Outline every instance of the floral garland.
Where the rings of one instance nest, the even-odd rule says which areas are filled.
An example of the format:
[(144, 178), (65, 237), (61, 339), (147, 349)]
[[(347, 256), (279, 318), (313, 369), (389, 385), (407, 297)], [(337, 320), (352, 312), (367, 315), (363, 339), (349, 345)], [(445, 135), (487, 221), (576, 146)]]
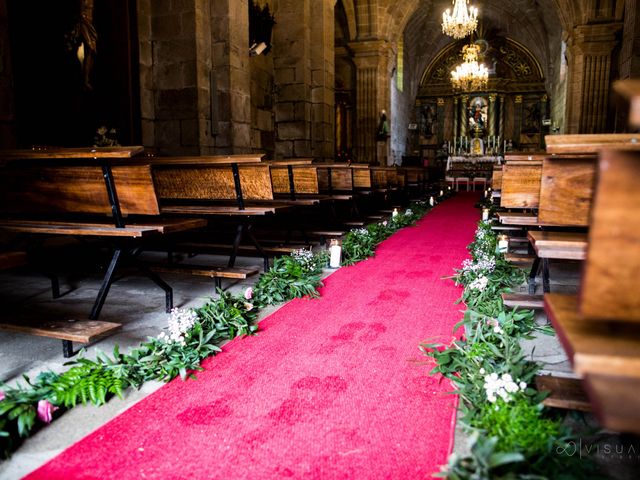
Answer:
[[(179, 376), (184, 380), (194, 376), (192, 372), (201, 370), (200, 364), (202, 360), (221, 351), (220, 343), (237, 337), (254, 334), (259, 327), (255, 324), (261, 308), (301, 297), (318, 297), (322, 270), (329, 260), (326, 250), (316, 253), (303, 249), (275, 259), (269, 271), (262, 274), (254, 287), (249, 287), (239, 296), (218, 290), (219, 297), (196, 309), (173, 309), (169, 316), (167, 328), (127, 354), (121, 353), (116, 345), (111, 356), (99, 351), (95, 361), (81, 357), (64, 365), (72, 367), (61, 375), (50, 371), (40, 373), (34, 380), (24, 375), (25, 384), (0, 390), (0, 458), (8, 458), (24, 439), (77, 403), (103, 405), (112, 396), (122, 397), (123, 391), (130, 387), (139, 388), (147, 381), (154, 380), (167, 382)], [(347, 246), (343, 264), (349, 265), (373, 255), (375, 246), (400, 228), (413, 224), (429, 210), (425, 202), (417, 202), (391, 219), (348, 233), (344, 242), (360, 249), (357, 258)]]
[(437, 342), (420, 345), (424, 354), (436, 362), (431, 374), (439, 373), (451, 381), (460, 397), (460, 421), (471, 441), (471, 450), (468, 456), (451, 455), (448, 462), (436, 476), (454, 480), (489, 479), (570, 479), (593, 478), (593, 464), (562, 455), (573, 433), (563, 425), (561, 416), (543, 407), (545, 395), (533, 388), (535, 377), (541, 366), (527, 358), (520, 344), (522, 339), (531, 339), (536, 331), (547, 334), (553, 334), (551, 327), (537, 327), (532, 310), (506, 310), (501, 298), (502, 294), (521, 284), (525, 279), (524, 272), (505, 261), (504, 255), (497, 250), (497, 235), (492, 231), (490, 222), (480, 222), (473, 241), (468, 248), (472, 258), (464, 261), (453, 277), (457, 284), (465, 286), (461, 299), (467, 307), (463, 320), (454, 328), (454, 332), (464, 326), (464, 335), (446, 344)]

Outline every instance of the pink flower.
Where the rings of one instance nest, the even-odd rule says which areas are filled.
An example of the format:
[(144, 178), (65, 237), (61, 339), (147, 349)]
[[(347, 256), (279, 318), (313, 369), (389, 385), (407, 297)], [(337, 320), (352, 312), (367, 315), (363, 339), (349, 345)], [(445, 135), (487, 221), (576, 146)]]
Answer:
[(52, 420), (52, 415), (59, 407), (53, 406), (48, 400), (39, 400), (37, 410), (38, 418), (46, 423), (50, 423)]
[(251, 311), (254, 307), (254, 305), (250, 303), (246, 302), (245, 301), (244, 306), (247, 311)]
[(4, 400), (5, 396), (6, 396), (4, 392), (2, 391), (0, 391), (0, 401)]
[(245, 299), (249, 300), (252, 299), (253, 294), (253, 290), (252, 287), (249, 287), (245, 290), (244, 295)]

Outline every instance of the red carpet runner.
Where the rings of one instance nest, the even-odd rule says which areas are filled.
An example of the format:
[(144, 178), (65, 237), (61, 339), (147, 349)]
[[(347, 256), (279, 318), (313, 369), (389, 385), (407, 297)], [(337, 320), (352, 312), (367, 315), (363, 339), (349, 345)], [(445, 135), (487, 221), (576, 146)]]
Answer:
[(415, 227), (400, 231), (380, 246), (375, 258), (336, 272), (326, 280), (321, 299), (293, 301), (261, 323), (259, 335), (229, 343), (220, 355), (206, 362), (196, 381), (173, 381), (73, 446), (30, 475), (29, 479), (211, 479), (265, 479), (288, 478), (329, 479), (400, 479), (427, 478), (445, 462), (452, 444), (455, 398), (444, 393), (452, 387), (429, 376), (418, 347), (420, 341), (435, 337), (450, 337), (453, 325), (461, 318), (459, 305), (453, 305), (461, 291), (440, 277), (451, 274), (466, 256), (466, 245), (471, 242), (479, 212), (472, 207), (477, 195), (461, 194), (434, 209)]

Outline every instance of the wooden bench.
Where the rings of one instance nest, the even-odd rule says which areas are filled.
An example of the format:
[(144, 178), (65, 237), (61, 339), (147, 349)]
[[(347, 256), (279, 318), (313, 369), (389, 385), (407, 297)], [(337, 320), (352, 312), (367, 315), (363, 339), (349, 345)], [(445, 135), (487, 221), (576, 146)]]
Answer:
[(594, 410), (604, 427), (625, 432), (640, 433), (640, 312), (640, 302), (637, 285), (637, 273), (640, 269), (640, 219), (637, 213), (640, 208), (640, 195), (635, 181), (640, 177), (640, 151), (635, 146), (625, 150), (603, 150), (600, 155), (596, 188), (592, 209), (589, 239), (579, 296), (551, 294), (545, 295), (545, 309), (577, 374), (584, 378), (584, 384)]
[(225, 217), (235, 220), (235, 234), (228, 263), (228, 269), (234, 268), (242, 238), (247, 237), (263, 259), (265, 271), (269, 269), (269, 256), (252, 233), (252, 228), (256, 219), (290, 211), (292, 205), (276, 200), (274, 196), (270, 165), (265, 163), (246, 163), (202, 162), (200, 157), (193, 157), (187, 161), (171, 159), (151, 159), (154, 179), (161, 202), (161, 210), (163, 214), (187, 216), (209, 219)]
[(544, 399), (543, 403), (546, 407), (587, 412), (591, 412), (591, 407), (581, 379), (569, 377), (563, 377), (552, 375), (539, 375), (535, 377), (535, 386), (538, 391), (550, 394)]
[(543, 309), (544, 305), (543, 296), (503, 293), (501, 296), (505, 307), (513, 308), (532, 309)]
[[(58, 149), (34, 151), (12, 151), (0, 152), (5, 164), (0, 170), (0, 229), (9, 232), (41, 236), (99, 237), (110, 242), (113, 254), (89, 317), (92, 321), (98, 318), (118, 268), (126, 259), (165, 291), (166, 310), (170, 311), (173, 305), (173, 292), (170, 286), (137, 259), (138, 253), (144, 248), (146, 239), (201, 228), (206, 222), (192, 219), (162, 219), (149, 164), (132, 163), (131, 157), (143, 151), (141, 146), (103, 149)], [(75, 322), (73, 329), (75, 338), (69, 338), (67, 330), (58, 328), (57, 323), (37, 322), (41, 327), (25, 326), (17, 327), (9, 322), (2, 328), (62, 339), (65, 356), (71, 354), (71, 341), (89, 341), (116, 329), (117, 325), (106, 324), (99, 328), (93, 322)]]

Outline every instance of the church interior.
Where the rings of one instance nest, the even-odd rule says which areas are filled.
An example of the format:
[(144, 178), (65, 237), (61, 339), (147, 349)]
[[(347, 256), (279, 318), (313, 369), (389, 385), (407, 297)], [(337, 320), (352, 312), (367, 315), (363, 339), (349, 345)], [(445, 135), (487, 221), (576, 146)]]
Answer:
[(0, 381), (0, 478), (306, 478), (591, 479), (633, 479), (640, 468), (640, 299), (635, 281), (640, 265), (640, 18), (635, 0), (0, 0)]

